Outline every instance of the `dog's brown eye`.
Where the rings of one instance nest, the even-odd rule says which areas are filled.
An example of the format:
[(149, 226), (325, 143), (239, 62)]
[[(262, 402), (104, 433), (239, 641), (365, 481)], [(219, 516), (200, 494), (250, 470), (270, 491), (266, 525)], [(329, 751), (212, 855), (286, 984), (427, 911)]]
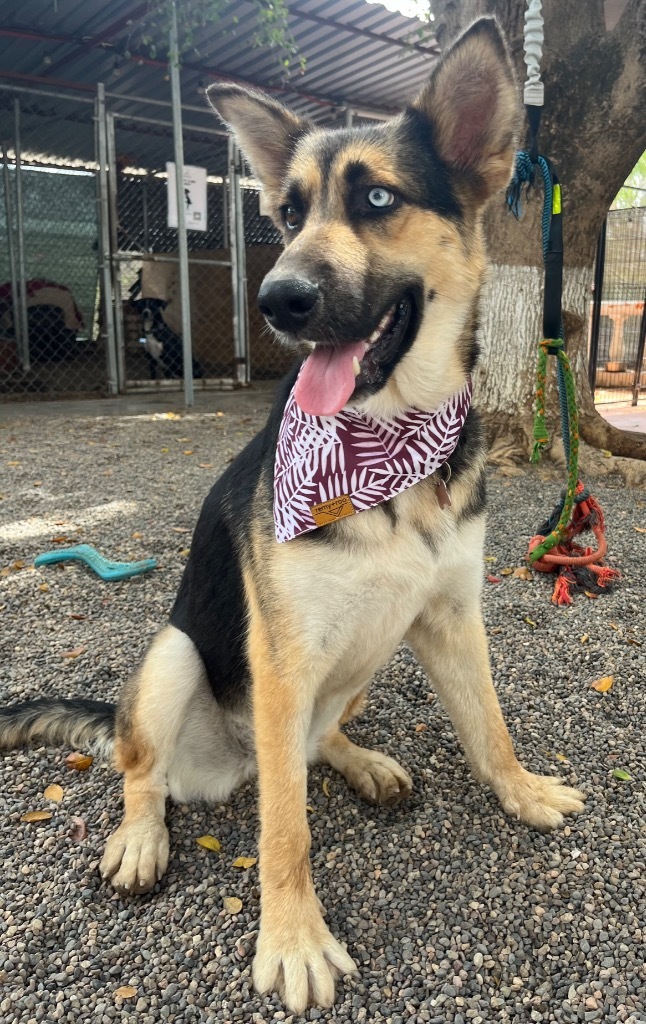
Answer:
[(285, 207), (284, 217), (286, 226), (292, 230), (300, 226), (301, 220), (301, 216), (295, 207), (291, 206)]

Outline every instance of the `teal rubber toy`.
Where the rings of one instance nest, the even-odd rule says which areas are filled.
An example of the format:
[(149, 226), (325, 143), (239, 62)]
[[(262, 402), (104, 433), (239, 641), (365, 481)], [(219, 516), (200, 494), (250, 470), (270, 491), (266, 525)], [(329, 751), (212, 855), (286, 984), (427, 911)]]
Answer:
[(157, 567), (157, 562), (154, 558), (135, 562), (121, 562), (111, 561), (105, 558), (92, 546), (85, 544), (69, 547), (47, 552), (37, 556), (34, 560), (34, 567), (58, 563), (69, 560), (76, 560), (85, 562), (103, 581), (115, 581), (129, 578)]

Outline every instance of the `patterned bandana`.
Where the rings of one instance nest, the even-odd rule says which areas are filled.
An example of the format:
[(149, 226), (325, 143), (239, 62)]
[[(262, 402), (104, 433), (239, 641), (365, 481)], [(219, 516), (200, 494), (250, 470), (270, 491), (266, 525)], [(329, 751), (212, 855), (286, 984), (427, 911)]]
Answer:
[(296, 403), (292, 389), (284, 411), (277, 446), (274, 475), (274, 517), (277, 542), (284, 542), (322, 526), (373, 507), (388, 500), (434, 473), (446, 463), (455, 449), (470, 406), (472, 386), (469, 377), (463, 388), (430, 413), (412, 409), (391, 420), (381, 420), (347, 406), (334, 416), (316, 416), (303, 412)]

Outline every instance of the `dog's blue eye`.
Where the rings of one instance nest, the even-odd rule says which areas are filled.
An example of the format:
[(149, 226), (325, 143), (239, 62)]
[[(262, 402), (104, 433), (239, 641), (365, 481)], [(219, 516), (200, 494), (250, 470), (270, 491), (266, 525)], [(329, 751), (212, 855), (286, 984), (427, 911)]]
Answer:
[(394, 203), (395, 197), (392, 192), (382, 187), (375, 187), (370, 190), (368, 194), (368, 200), (371, 205), (377, 208), (384, 208), (390, 206)]

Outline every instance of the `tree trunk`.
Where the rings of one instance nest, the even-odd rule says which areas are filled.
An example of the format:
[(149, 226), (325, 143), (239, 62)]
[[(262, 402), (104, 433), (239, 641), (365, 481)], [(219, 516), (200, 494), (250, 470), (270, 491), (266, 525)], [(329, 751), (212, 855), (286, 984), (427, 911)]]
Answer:
[[(619, 430), (606, 422), (596, 411), (587, 376), (587, 330), (596, 240), (607, 209), (646, 145), (643, 111), (646, 107), (646, 4), (641, 0), (608, 0), (605, 17), (603, 0), (544, 0), (545, 38), (542, 71), (546, 91), (538, 148), (557, 165), (563, 191), (565, 262), (563, 304), (567, 349), (576, 379), (582, 439), (589, 444), (616, 454), (646, 460), (646, 436)], [(476, 383), (477, 402), (485, 417), (495, 460), (526, 458), (532, 444), (533, 397), (538, 343), (542, 337), (542, 310), (541, 189), (530, 192), (523, 221), (517, 222), (506, 210), (503, 197), (493, 203), (486, 222), (492, 270), (485, 290), (481, 314), (481, 360)], [(478, 15), (494, 13), (507, 36), (521, 85), (527, 76), (523, 58), (524, 1), (510, 0), (432, 0), (437, 38), (442, 47)], [(557, 437), (560, 429), (554, 384), (548, 392), (549, 421)], [(616, 25), (607, 31), (605, 18), (610, 12)]]

